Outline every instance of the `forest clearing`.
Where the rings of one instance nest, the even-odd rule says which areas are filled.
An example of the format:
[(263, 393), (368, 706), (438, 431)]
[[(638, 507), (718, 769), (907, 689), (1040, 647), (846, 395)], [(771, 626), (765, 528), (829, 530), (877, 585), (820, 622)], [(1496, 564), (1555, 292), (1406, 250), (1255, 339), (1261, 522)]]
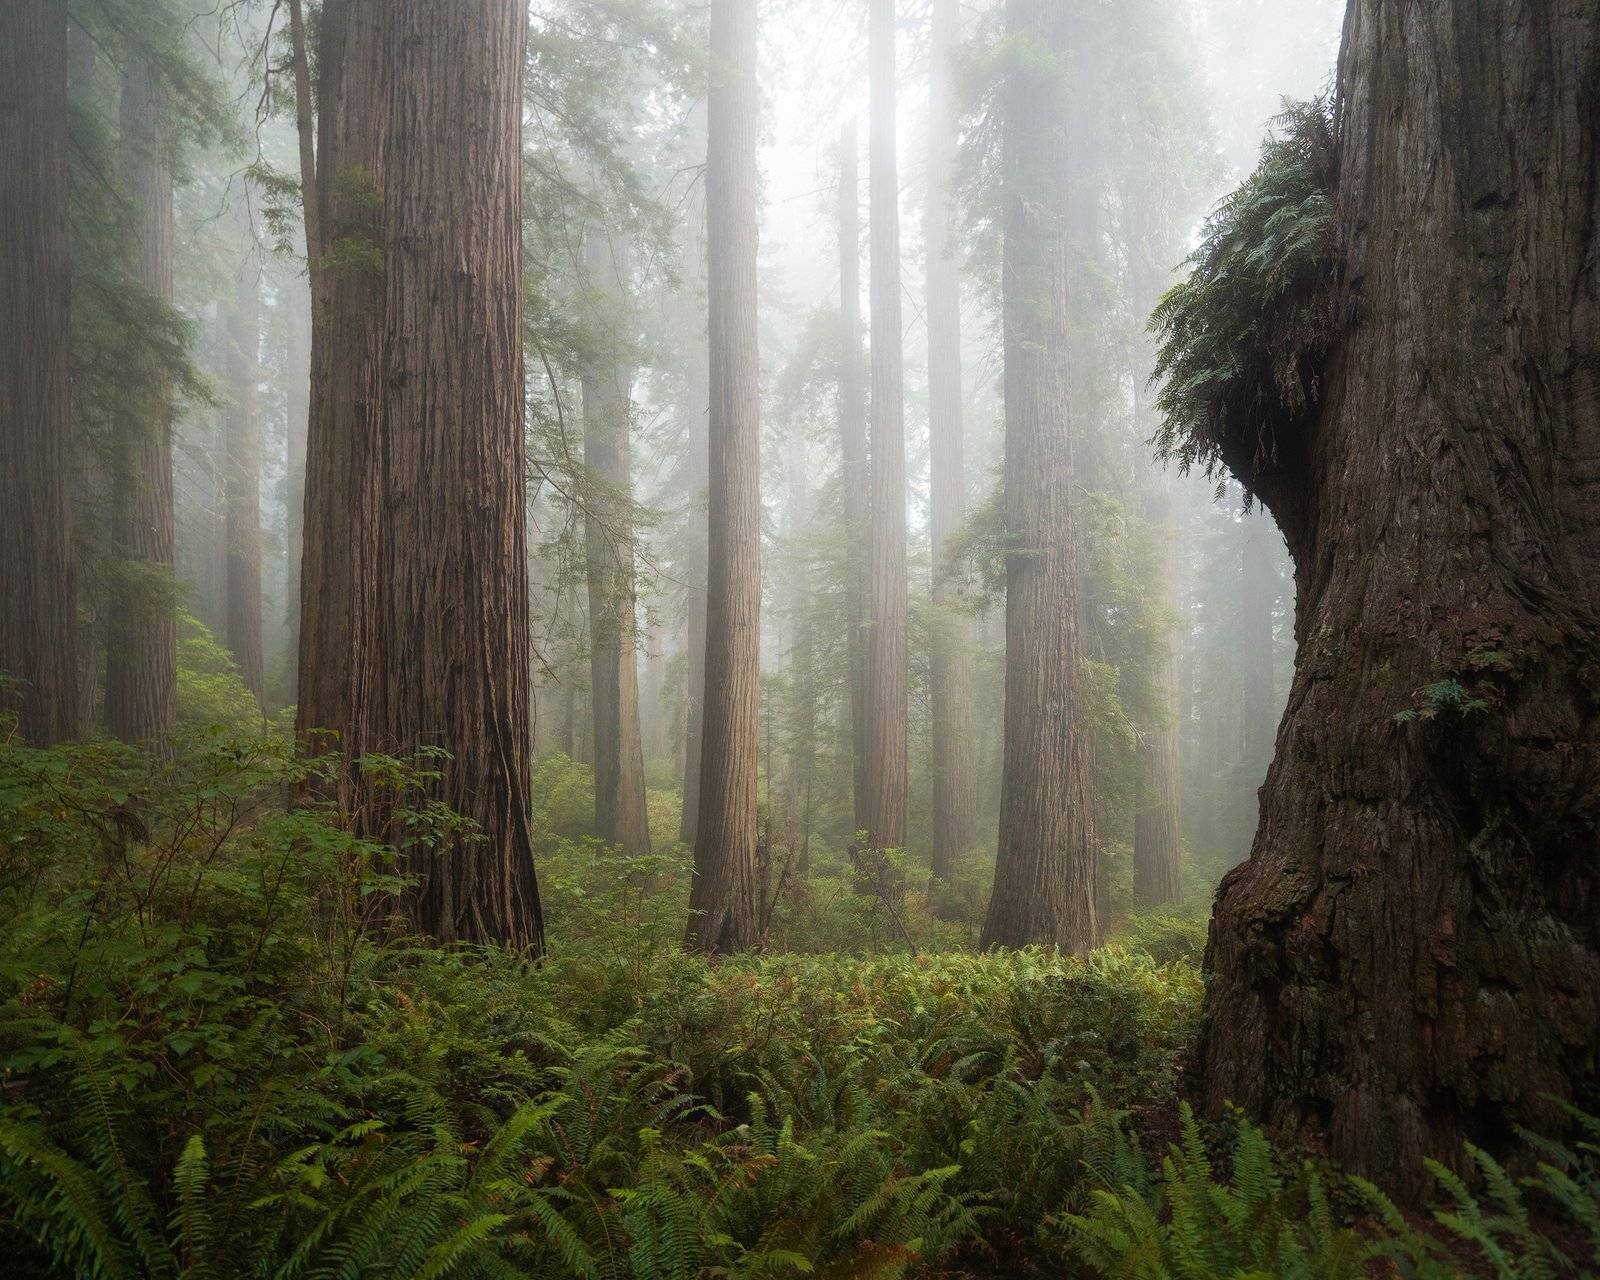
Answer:
[(1600, 1276), (1600, 0), (4, 0), (0, 5), (0, 1216), (0, 1270), (17, 1277), (663, 1280)]

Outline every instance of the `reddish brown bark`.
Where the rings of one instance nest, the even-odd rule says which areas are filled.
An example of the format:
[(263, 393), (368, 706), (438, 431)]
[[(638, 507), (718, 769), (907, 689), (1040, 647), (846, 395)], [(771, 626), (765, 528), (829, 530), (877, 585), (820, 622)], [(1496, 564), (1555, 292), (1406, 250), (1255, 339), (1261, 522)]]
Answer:
[(712, 0), (707, 187), (710, 408), (709, 434), (708, 547), (704, 717), (699, 813), (687, 940), (691, 948), (720, 954), (742, 950), (754, 943), (757, 925), (756, 876), (760, 602), (759, 361), (757, 338), (757, 184), (756, 151), (759, 105), (756, 77), (756, 0)]
[(869, 74), (871, 85), (869, 160), (871, 278), (870, 293), (871, 329), (870, 486), (868, 594), (865, 609), (866, 673), (864, 807), (860, 822), (874, 847), (903, 846), (908, 785), (907, 724), (909, 709), (906, 550), (906, 498), (898, 171), (895, 135), (896, 74), (895, 55), (895, 0), (871, 0), (869, 11)]
[[(319, 28), (315, 197), (328, 265), (314, 276), (310, 410), (307, 437), (296, 730), (314, 746), (336, 745), (351, 761), (380, 748), (367, 703), (377, 641), (376, 570), (380, 504), (377, 446), (383, 391), (379, 366), (384, 295), (382, 180), (390, 141), (390, 70), (376, 8), (335, 0), (323, 6)], [(353, 815), (360, 806), (353, 771), (340, 776), (340, 808)]]
[(866, 823), (865, 781), (867, 755), (865, 617), (866, 575), (865, 548), (869, 483), (867, 436), (867, 377), (861, 342), (860, 281), (859, 146), (856, 127), (853, 121), (843, 127), (840, 142), (840, 173), (838, 226), (841, 290), (840, 410), (841, 474), (847, 568), (847, 646), (849, 665), (849, 703), (854, 825), (860, 830)]
[(241, 676), (260, 708), (265, 706), (261, 598), (259, 355), (260, 333), (259, 282), (255, 262), (242, 263), (236, 279), (236, 295), (227, 315), (227, 353), (228, 381), (231, 400), (224, 417), (226, 553), (226, 640)]
[[(166, 743), (176, 727), (176, 610), (174, 574), (176, 551), (172, 448), (173, 410), (170, 387), (159, 387), (119, 421), (111, 482), (111, 538), (115, 559), (108, 619), (105, 719), (110, 734), (128, 742)], [(142, 288), (168, 304), (173, 295), (173, 142), (168, 93), (157, 69), (142, 56), (130, 55), (125, 65), (121, 103), (123, 189), (133, 218), (133, 277)]]
[(950, 81), (959, 17), (958, 0), (934, 0), (930, 41), (928, 183), (926, 219), (926, 311), (928, 335), (930, 482), (930, 530), (933, 558), (932, 591), (935, 610), (931, 663), (933, 808), (932, 874), (949, 882), (956, 858), (972, 846), (976, 837), (976, 796), (969, 647), (970, 627), (950, 581), (947, 560), (948, 541), (961, 525), (965, 500), (959, 249), (950, 231), (956, 121)]
[[(419, 884), (411, 903), (417, 925), (441, 941), (496, 942), (537, 950), (543, 941), (529, 827), (529, 689), (521, 322), (520, 109), (527, 12), (513, 0), (445, 0), (428, 6), (324, 5), (318, 160), (325, 256), (315, 328), (312, 430), (309, 438), (300, 729), (334, 728), (352, 760), (369, 751), (404, 756), (432, 747), (452, 753), (431, 793), (475, 824), (475, 833), (406, 859)], [(348, 767), (339, 797), (359, 828), (392, 837), (384, 804), (357, 767)]]
[[(1334, 210), (1343, 334), (1327, 365), (1320, 411), (1280, 432), (1275, 460), (1248, 478), (1283, 526), (1296, 564), (1298, 663), (1251, 858), (1223, 881), (1213, 921), (1201, 1055), (1203, 1099), (1214, 1110), (1229, 1098), (1287, 1130), (1316, 1132), (1348, 1167), (1420, 1195), (1426, 1153), (1459, 1161), (1462, 1138), (1497, 1147), (1512, 1141), (1511, 1122), (1554, 1128), (1565, 1121), (1553, 1096), (1594, 1106), (1600, 1070), (1600, 615), (1600, 31), (1592, 3), (1354, 0), (1347, 15), (1338, 79), (1339, 172)], [(1436, 701), (1453, 680), (1477, 705)]]
[(1004, 208), (1003, 308), (1005, 425), (1004, 501), (1007, 536), (1005, 747), (995, 885), (980, 940), (985, 947), (1041, 943), (1079, 951), (1096, 942), (1095, 864), (1078, 616), (1071, 438), (1068, 409), (1068, 326), (1067, 143), (1060, 60), (1064, 18), (1052, 0), (1006, 0), (1007, 31), (1015, 48), (1027, 51), (1008, 68), (1003, 103), (1002, 173)]
[(0, 709), (16, 709), (22, 740), (42, 747), (78, 734), (77, 606), (69, 497), (71, 446), (68, 392), (67, 121), (67, 16), (62, 0), (13, 0), (0, 7), (0, 216), (8, 240), (0, 259), (0, 511), (0, 674), (21, 682), (14, 690), (0, 687)]
[[(601, 487), (591, 498), (585, 517), (586, 560), (594, 733), (595, 835), (636, 855), (650, 852), (639, 712), (635, 584), (629, 448), (632, 370), (616, 353), (607, 353), (598, 367), (587, 371), (582, 383), (585, 466)], [(591, 283), (613, 313), (605, 329), (619, 338), (626, 333), (627, 250), (622, 240), (591, 231), (584, 250)]]

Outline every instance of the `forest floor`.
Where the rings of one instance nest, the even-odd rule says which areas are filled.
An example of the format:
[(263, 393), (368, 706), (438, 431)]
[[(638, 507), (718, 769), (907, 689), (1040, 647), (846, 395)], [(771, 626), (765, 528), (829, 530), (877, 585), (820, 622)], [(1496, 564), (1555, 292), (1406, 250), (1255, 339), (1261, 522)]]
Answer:
[[(101, 743), (42, 752), (0, 747), (0, 1062), (0, 1241), (19, 1276), (118, 1275), (749, 1277), (1463, 1274), (1474, 1256), (1494, 1275), (1563, 1274), (1573, 1266), (1486, 1169), (1483, 1193), (1450, 1190), (1464, 1255), (1442, 1249), (1449, 1222), (1424, 1232), (1332, 1169), (1280, 1151), (1240, 1118), (1202, 1126), (1181, 1105), (1178, 1079), (1199, 1015), (1198, 915), (1131, 916), (1111, 946), (1078, 959), (1039, 951), (975, 954), (964, 922), (935, 919), (926, 884), (907, 883), (897, 931), (845, 858), (816, 851), (810, 880), (776, 907), (765, 952), (715, 963), (681, 951), (687, 880), (679, 851), (633, 860), (563, 829), (582, 808), (582, 772), (564, 761), (541, 767), (539, 858), (551, 944), (540, 964), (496, 950), (440, 951), (382, 925), (400, 881), (388, 850), (352, 838), (320, 812), (280, 804), (299, 766), (272, 743), (210, 742), (158, 763)], [(1594, 1143), (1565, 1155), (1576, 1207), (1600, 1205)], [(412, 830), (444, 818), (419, 804)]]

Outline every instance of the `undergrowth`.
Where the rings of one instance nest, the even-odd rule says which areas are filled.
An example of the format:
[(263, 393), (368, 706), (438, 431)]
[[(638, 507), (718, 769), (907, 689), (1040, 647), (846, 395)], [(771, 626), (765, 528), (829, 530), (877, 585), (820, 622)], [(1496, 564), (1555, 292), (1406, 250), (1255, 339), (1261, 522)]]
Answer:
[[(1385, 1258), (1419, 1276), (1448, 1254), (1330, 1174), (1322, 1185), (1278, 1175), (1275, 1155), (1245, 1126), (1225, 1178), (1192, 1119), (1159, 1173), (1148, 1168), (1142, 1145), (1176, 1116), (1176, 1077), (1198, 1013), (1197, 924), (1177, 916), (1128, 929), (1127, 940), (1080, 960), (1033, 951), (976, 955), (918, 918), (911, 931), (939, 947), (858, 932), (849, 951), (775, 951), (716, 964), (681, 953), (682, 858), (625, 859), (589, 841), (545, 837), (551, 953), (539, 966), (498, 950), (436, 950), (404, 935), (387, 913), (399, 888), (391, 850), (351, 837), (321, 810), (282, 803), (319, 765), (295, 759), (276, 739), (194, 738), (163, 763), (102, 742), (36, 752), (0, 742), (0, 1252), (16, 1277), (533, 1277), (658, 1278), (1004, 1274), (1020, 1251), (1040, 1267), (1136, 1276), (1262, 1273), (1303, 1253), (1320, 1276), (1327, 1236), (1344, 1257)], [(1505, 1276), (1543, 1276), (1562, 1257), (1533, 1224), (1555, 1208), (1594, 1231), (1597, 1199), (1593, 1129), (1577, 1149), (1546, 1145), (1536, 1187), (1484, 1165), (1487, 1193), (1444, 1179), (1454, 1205), (1435, 1233)], [(422, 801), (424, 772), (384, 761), (409, 829), (424, 846), (456, 820)], [(839, 909), (810, 906), (785, 924), (802, 943), (844, 930), (868, 894), (839, 871)], [(1283, 1243), (1264, 1254), (1251, 1224), (1273, 1224)]]

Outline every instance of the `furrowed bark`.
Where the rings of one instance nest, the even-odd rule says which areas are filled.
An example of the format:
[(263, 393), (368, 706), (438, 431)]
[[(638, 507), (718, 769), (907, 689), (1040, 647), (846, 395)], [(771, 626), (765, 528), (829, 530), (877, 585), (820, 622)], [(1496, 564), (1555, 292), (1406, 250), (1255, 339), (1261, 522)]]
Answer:
[(0, 257), (0, 501), (7, 516), (0, 520), (0, 674), (21, 683), (0, 690), (0, 709), (16, 710), (21, 740), (40, 747), (77, 736), (80, 730), (77, 606), (71, 514), (71, 440), (68, 385), (67, 120), (67, 12), (62, 0), (13, 0), (0, 8), (0, 175), (0, 224), (7, 228), (8, 249)]
[(1067, 140), (1061, 75), (1052, 62), (1063, 55), (1064, 19), (1050, 0), (1006, 0), (1007, 29), (1014, 42), (1029, 49), (1009, 70), (1003, 105), (1005, 445), (1004, 496), (1007, 536), (1005, 752), (995, 885), (980, 941), (984, 947), (1047, 944), (1070, 950), (1083, 950), (1096, 943), (1095, 863), (1077, 600), (1068, 356)]
[[(170, 388), (157, 387), (140, 413), (126, 414), (118, 424), (111, 488), (113, 554), (116, 558), (107, 636), (106, 725), (111, 735), (131, 743), (149, 743), (165, 750), (176, 727), (176, 544), (172, 446), (173, 412)], [(132, 55), (125, 64), (121, 104), (123, 185), (135, 223), (133, 276), (139, 285), (165, 304), (173, 297), (173, 143), (168, 92), (157, 69), (141, 56)]]
[(1338, 79), (1339, 172), (1335, 208), (1343, 334), (1327, 365), (1320, 411), (1299, 430), (1299, 453), (1258, 489), (1286, 531), (1296, 565), (1298, 661), (1250, 859), (1224, 879), (1213, 918), (1201, 1054), (1202, 1099), (1214, 1112), (1229, 1098), (1287, 1131), (1317, 1134), (1346, 1166), (1420, 1199), (1427, 1154), (1461, 1164), (1463, 1139), (1504, 1151), (1518, 1122), (1551, 1133), (1567, 1122), (1555, 1098), (1594, 1108), (1600, 1081), (1600, 534), (1600, 17), (1593, 5), (1504, 0), (1353, 0), (1347, 15)]
[(750, 947), (756, 936), (757, 757), (759, 724), (760, 506), (759, 475), (759, 361), (757, 341), (757, 199), (756, 138), (759, 110), (756, 76), (756, 0), (711, 0), (711, 84), (708, 106), (707, 196), (710, 407), (709, 430), (708, 549), (704, 715), (699, 815), (686, 945), (702, 952), (731, 953)]

